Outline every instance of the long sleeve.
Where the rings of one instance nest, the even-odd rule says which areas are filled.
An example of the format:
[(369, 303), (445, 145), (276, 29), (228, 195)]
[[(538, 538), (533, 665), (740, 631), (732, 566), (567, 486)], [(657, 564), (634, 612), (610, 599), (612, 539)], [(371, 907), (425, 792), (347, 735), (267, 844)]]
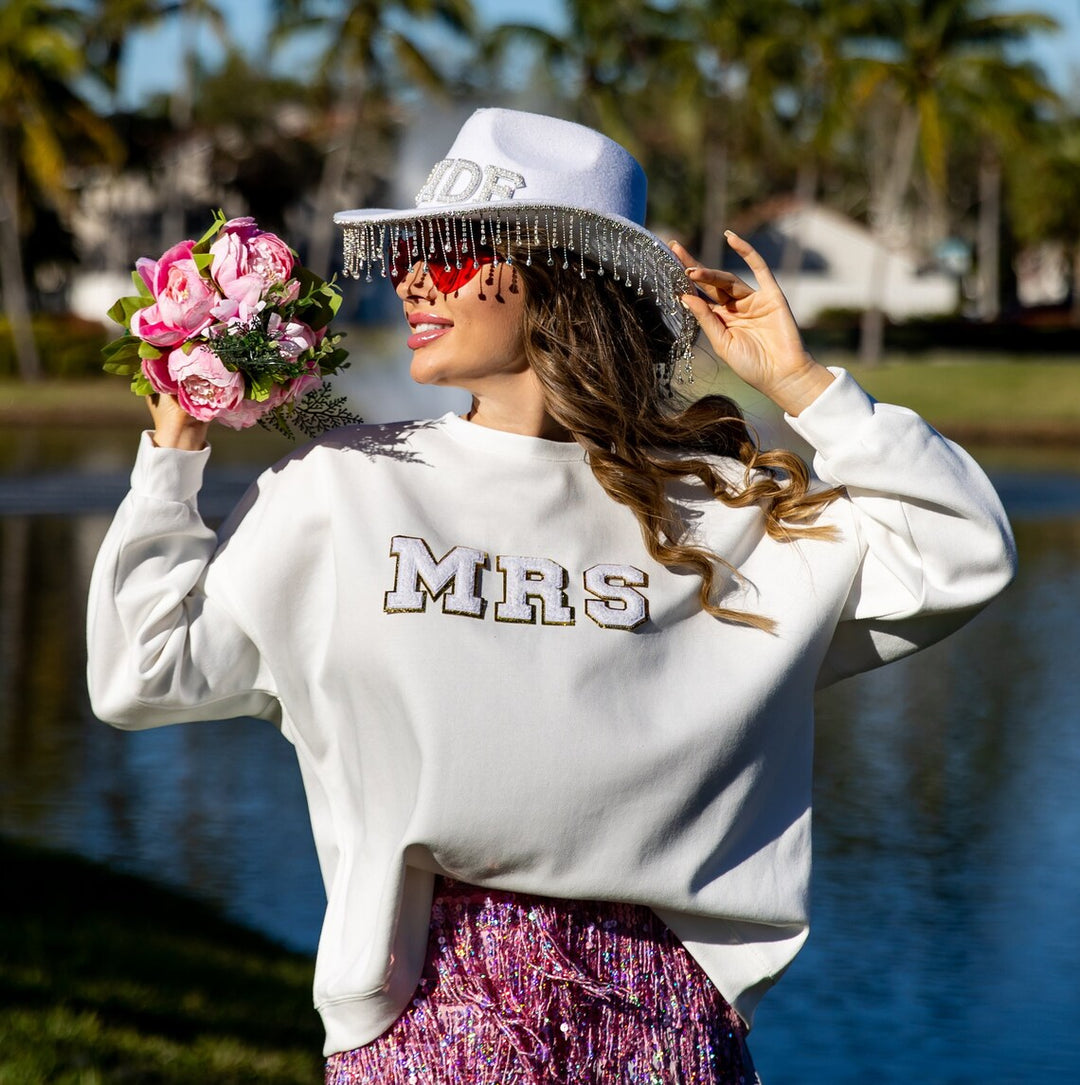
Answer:
[(821, 673), (820, 686), (895, 659), (938, 640), (962, 624), (1006, 587), (1014, 575), (1016, 559), (1013, 537), (1001, 503), (985, 474), (961, 448), (944, 438), (909, 409), (873, 401), (845, 371), (836, 370), (837, 380), (801, 415), (786, 421), (816, 449), (814, 469), (825, 483), (844, 486), (851, 504), (853, 529), (858, 535), (862, 558)]
[(140, 729), (168, 723), (251, 715), (278, 721), (280, 713), (273, 681), (259, 651), (228, 606), (204, 592), (205, 572), (219, 544), (216, 535), (202, 522), (195, 503), (208, 453), (155, 448), (148, 434), (144, 434), (131, 481), (131, 490), (120, 507), (102, 545), (91, 579), (88, 610), (88, 682), (93, 709), (101, 719), (123, 728)]

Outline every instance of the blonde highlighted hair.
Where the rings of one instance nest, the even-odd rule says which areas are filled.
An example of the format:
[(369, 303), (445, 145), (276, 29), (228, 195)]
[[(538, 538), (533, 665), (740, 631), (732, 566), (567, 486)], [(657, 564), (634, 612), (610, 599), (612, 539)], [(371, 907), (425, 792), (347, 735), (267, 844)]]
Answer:
[[(523, 285), (525, 354), (543, 389), (548, 413), (584, 447), (594, 476), (612, 499), (630, 508), (639, 522), (648, 555), (664, 566), (689, 568), (701, 577), (700, 605), (717, 618), (771, 631), (776, 627), (771, 618), (719, 605), (719, 567), (735, 572), (725, 558), (689, 540), (689, 528), (667, 494), (669, 483), (694, 477), (719, 501), (732, 508), (760, 506), (768, 536), (781, 540), (834, 537), (831, 528), (813, 525), (818, 513), (841, 493), (837, 489), (813, 490), (807, 465), (793, 451), (760, 449), (735, 402), (715, 395), (690, 402), (667, 394), (662, 376), (670, 364), (671, 334), (665, 327), (653, 298), (638, 296), (610, 275), (527, 260), (527, 253), (513, 251), (513, 270)], [(727, 456), (745, 466), (740, 485), (725, 478), (712, 459)]]

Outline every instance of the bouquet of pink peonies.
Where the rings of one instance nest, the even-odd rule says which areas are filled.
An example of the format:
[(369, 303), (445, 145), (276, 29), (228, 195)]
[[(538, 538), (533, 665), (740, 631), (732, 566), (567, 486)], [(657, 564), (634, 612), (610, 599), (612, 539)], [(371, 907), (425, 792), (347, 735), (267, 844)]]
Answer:
[(140, 258), (132, 275), (138, 295), (120, 298), (107, 313), (128, 332), (104, 347), (105, 371), (129, 377), (134, 394), (162, 393), (176, 396), (185, 411), (201, 421), (215, 420), (238, 430), (256, 424), (269, 425), (291, 436), (290, 421), (309, 436), (357, 419), (342, 408), (345, 398), (331, 399), (323, 377), (347, 366), (346, 352), (337, 345), (343, 335), (328, 330), (342, 300), (338, 289), (302, 266), (293, 250), (274, 233), (262, 231), (251, 217), (228, 219), (218, 210), (211, 226), (199, 241), (182, 240), (156, 260)]

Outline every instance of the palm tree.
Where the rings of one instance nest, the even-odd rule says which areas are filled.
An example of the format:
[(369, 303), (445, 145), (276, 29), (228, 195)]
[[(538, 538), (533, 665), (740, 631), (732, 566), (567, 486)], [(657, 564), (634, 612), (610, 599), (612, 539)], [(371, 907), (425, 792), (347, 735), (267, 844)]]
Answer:
[(1071, 282), (1072, 323), (1080, 327), (1080, 201), (1076, 198), (1080, 190), (1080, 114), (1061, 114), (1041, 125), (1038, 139), (1024, 156), (1011, 156), (1006, 161), (1005, 169), (1011, 181), (1010, 219), (1021, 241), (1030, 244), (1048, 241), (1061, 242), (1068, 259)]
[(639, 142), (643, 111), (648, 112), (650, 100), (663, 99), (666, 86), (664, 70), (677, 55), (670, 50), (678, 47), (679, 12), (666, 12), (646, 0), (566, 0), (567, 28), (557, 35), (532, 27), (508, 24), (498, 31), (504, 37), (513, 36), (539, 44), (541, 63), (554, 66), (566, 105), (580, 122), (599, 128), (632, 148)]
[(482, 77), (497, 85), (508, 72), (511, 86), (527, 88), (530, 108), (546, 108), (605, 132), (632, 152), (642, 163), (650, 179), (650, 209), (667, 223), (680, 224), (698, 215), (687, 203), (687, 174), (693, 167), (687, 156), (699, 124), (698, 104), (686, 86), (696, 59), (680, 7), (648, 0), (566, 0), (562, 7), (566, 25), (554, 31), (532, 24), (507, 21), (495, 25), (482, 42)]
[(230, 43), (227, 24), (219, 4), (208, 0), (98, 0), (89, 14), (85, 32), (86, 53), (95, 72), (114, 96), (117, 90), (122, 59), (133, 30), (151, 26), (171, 18), (179, 19), (182, 76), (176, 83), (170, 99), (170, 118), (175, 128), (182, 130), (190, 124), (197, 75), (197, 35), (201, 24), (208, 24), (222, 45), (228, 50)]
[(698, 86), (690, 91), (699, 103), (703, 197), (700, 256), (709, 266), (720, 266), (724, 246), (723, 232), (730, 224), (732, 206), (738, 195), (732, 188), (733, 166), (740, 165), (752, 177), (747, 195), (755, 202), (769, 194), (774, 182), (768, 164), (778, 162), (790, 137), (790, 118), (784, 116), (785, 91), (801, 94), (796, 78), (799, 68), (797, 5), (790, 0), (734, 0), (725, 4), (696, 0), (682, 9), (688, 21), (687, 32), (695, 55)]
[(649, 177), (652, 212), (686, 234), (698, 234), (697, 254), (707, 264), (719, 264), (732, 205), (764, 197), (777, 181), (771, 165), (780, 159), (787, 123), (779, 99), (783, 88), (792, 86), (797, 56), (793, 0), (687, 0), (678, 4), (650, 0), (567, 0), (567, 31), (556, 35), (532, 27), (510, 26), (499, 29), (500, 40), (530, 41), (539, 54), (540, 67), (556, 71), (558, 82), (567, 89), (568, 107), (576, 118), (599, 128), (625, 145), (641, 160)]
[(197, 37), (202, 24), (207, 23), (220, 42), (228, 50), (229, 38), (226, 23), (218, 4), (210, 0), (166, 0), (158, 5), (159, 17), (178, 19), (180, 39), (180, 74), (169, 96), (168, 116), (171, 127), (177, 137), (165, 151), (162, 178), (163, 213), (161, 217), (161, 245), (167, 247), (185, 234), (185, 196), (181, 188), (184, 160), (189, 151), (184, 138), (192, 126), (194, 105), (200, 73), (198, 60)]
[(201, 24), (207, 23), (223, 46), (228, 48), (230, 43), (227, 25), (219, 5), (209, 0), (174, 0), (162, 4), (160, 9), (163, 16), (177, 16), (180, 23), (181, 51), (183, 78), (178, 81), (171, 97), (170, 106), (170, 118), (177, 131), (183, 131), (190, 125), (198, 75), (197, 46), (197, 35)]
[[(307, 263), (316, 268), (329, 267), (334, 237), (331, 212), (345, 200), (363, 201), (374, 182), (374, 169), (393, 108), (408, 87), (439, 93), (446, 89), (449, 78), (431, 54), (453, 52), (443, 48), (449, 35), (459, 44), (468, 40), (473, 30), (472, 0), (341, 0), (327, 4), (314, 0), (274, 0), (276, 23), (273, 39), (277, 44), (297, 33), (323, 32), (327, 45), (317, 65), (317, 77), (328, 91), (329, 149), (325, 156), (315, 196), (312, 221), (308, 231)], [(345, 191), (356, 169), (361, 135), (374, 136), (375, 146), (366, 147), (358, 185), (350, 192)], [(425, 45), (434, 29), (442, 34), (437, 46)]]
[(75, 89), (88, 70), (80, 45), (86, 17), (76, 9), (38, 0), (7, 0), (0, 9), (0, 282), (6, 315), (11, 328), (20, 375), (27, 381), (41, 377), (41, 366), (31, 327), (29, 295), (22, 255), (22, 244), (31, 226), (26, 212), (32, 205), (31, 194), (63, 211), (70, 205), (70, 192), (64, 175), (76, 148), (84, 145), (88, 137), (102, 152), (119, 153), (110, 130)]
[[(830, 198), (834, 203), (855, 202), (847, 190), (854, 173), (849, 137), (852, 126), (851, 89), (856, 67), (847, 51), (847, 42), (863, 19), (859, 5), (846, 0), (801, 0), (787, 5), (786, 20), (776, 23), (776, 32), (787, 34), (794, 45), (795, 61), (786, 95), (792, 113), (786, 131), (796, 201), (799, 206), (817, 201), (825, 177), (831, 182)], [(804, 252), (797, 233), (784, 237), (779, 269), (781, 273), (795, 271)]]
[[(934, 231), (943, 237), (945, 221), (944, 205), (950, 125), (977, 125), (1000, 96), (1002, 78), (1023, 66), (1009, 58), (1008, 48), (1035, 31), (1055, 30), (1057, 23), (1047, 16), (1031, 12), (1001, 12), (988, 0), (892, 0), (864, 5), (853, 43), (861, 54), (861, 72), (852, 101), (876, 121), (879, 138), (871, 143), (875, 154), (870, 166), (871, 184), (869, 218), (882, 254), (896, 237), (908, 233), (903, 211), (919, 165), (926, 183)], [(863, 315), (860, 353), (870, 363), (880, 358), (883, 337), (883, 257), (879, 273), (872, 276), (871, 290), (876, 292)]]
[(234, 204), (256, 218), (261, 227), (286, 235), (292, 232), (291, 214), (310, 190), (310, 164), (318, 159), (320, 151), (315, 141), (316, 98), (308, 83), (269, 71), (262, 59), (233, 49), (217, 71), (201, 75), (192, 105), (192, 121), (202, 143), (210, 148), (209, 172), (228, 189), (227, 207)]
[(88, 62), (111, 96), (114, 112), (124, 54), (133, 30), (153, 25), (164, 16), (162, 0), (98, 0), (88, 15), (84, 40)]
[(1052, 121), (1053, 114), (1060, 111), (1060, 101), (1046, 83), (1043, 74), (1032, 65), (1001, 64), (991, 60), (983, 69), (971, 73), (979, 81), (972, 90), (972, 97), (979, 99), (982, 108), (964, 108), (963, 99), (958, 96), (960, 123), (950, 126), (966, 134), (975, 145), (978, 200), (978, 219), (976, 231), (976, 312), (981, 320), (996, 320), (1001, 310), (1001, 283), (999, 274), (1006, 166), (1010, 161), (1045, 162), (1052, 171), (1052, 162), (1043, 158), (1041, 150), (1049, 145), (1047, 133), (1060, 134), (1062, 130)]

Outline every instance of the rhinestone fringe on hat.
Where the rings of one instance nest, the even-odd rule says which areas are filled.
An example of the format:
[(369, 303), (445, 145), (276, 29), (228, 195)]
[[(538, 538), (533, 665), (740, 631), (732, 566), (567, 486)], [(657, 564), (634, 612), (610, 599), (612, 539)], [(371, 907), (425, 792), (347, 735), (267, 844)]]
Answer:
[(496, 251), (496, 261), (515, 262), (505, 251), (510, 244), (526, 251), (525, 265), (538, 261), (586, 276), (594, 268), (598, 276), (608, 274), (639, 295), (653, 295), (674, 338), (669, 361), (658, 369), (657, 378), (661, 389), (670, 394), (672, 380), (692, 380), (691, 357), (698, 329), (694, 316), (680, 303), (680, 296), (695, 289), (675, 257), (660, 241), (595, 212), (552, 205), (516, 204), (503, 209), (410, 216), (387, 221), (344, 223), (344, 273), (371, 282), (376, 277), (393, 277), (388, 253), (407, 240), (417, 261), (427, 262), (436, 252), (468, 253), (473, 247), (491, 245)]

